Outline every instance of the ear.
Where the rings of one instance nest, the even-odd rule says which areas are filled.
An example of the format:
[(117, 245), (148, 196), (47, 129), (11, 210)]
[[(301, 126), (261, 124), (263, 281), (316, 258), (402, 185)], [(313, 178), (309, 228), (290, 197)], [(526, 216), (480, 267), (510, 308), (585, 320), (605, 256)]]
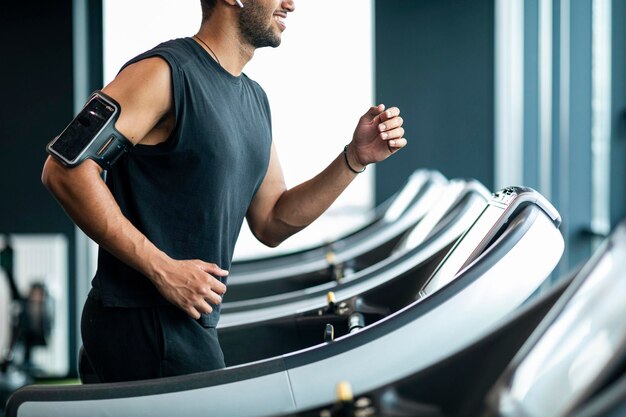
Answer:
[(241, 0), (223, 0), (224, 2), (233, 7), (238, 7), (243, 8), (244, 6)]

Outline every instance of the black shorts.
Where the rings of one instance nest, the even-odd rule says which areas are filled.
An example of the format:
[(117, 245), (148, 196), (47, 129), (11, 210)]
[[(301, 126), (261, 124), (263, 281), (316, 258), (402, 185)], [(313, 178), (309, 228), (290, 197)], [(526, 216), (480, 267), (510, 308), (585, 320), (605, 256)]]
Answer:
[(101, 300), (89, 297), (84, 306), (81, 323), (81, 334), (86, 355), (100, 382), (118, 382), (181, 375), (218, 369), (225, 367), (224, 359), (215, 327), (205, 327), (181, 310), (173, 306), (131, 308), (103, 306)]

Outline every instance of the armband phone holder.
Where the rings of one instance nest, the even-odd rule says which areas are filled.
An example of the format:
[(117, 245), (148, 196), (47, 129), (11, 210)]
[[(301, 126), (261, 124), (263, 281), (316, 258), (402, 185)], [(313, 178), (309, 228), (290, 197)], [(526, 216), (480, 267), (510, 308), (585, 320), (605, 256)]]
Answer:
[(119, 117), (121, 110), (120, 105), (113, 99), (100, 91), (95, 91), (78, 115), (74, 119), (56, 138), (49, 142), (46, 148), (47, 152), (64, 165), (70, 167), (75, 167), (88, 158), (93, 160), (106, 170), (110, 168), (120, 157), (131, 149), (133, 145), (128, 139), (115, 128), (115, 124)]

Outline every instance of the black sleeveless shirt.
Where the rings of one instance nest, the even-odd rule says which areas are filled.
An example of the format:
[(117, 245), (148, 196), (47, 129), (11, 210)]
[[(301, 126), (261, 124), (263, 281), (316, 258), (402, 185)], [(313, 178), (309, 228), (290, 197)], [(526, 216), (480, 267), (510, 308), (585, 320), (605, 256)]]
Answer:
[[(177, 123), (171, 135), (165, 142), (154, 146), (139, 145), (117, 162), (107, 174), (106, 183), (125, 216), (158, 247), (174, 259), (199, 259), (216, 264), (225, 270), (230, 268), (235, 244), (248, 208), (267, 171), (272, 138), (269, 103), (263, 89), (244, 74), (236, 78), (226, 71), (199, 45), (190, 37), (165, 42), (129, 61), (124, 67), (143, 59), (159, 56), (171, 67), (174, 110)], [(166, 301), (147, 278), (100, 247), (97, 272), (92, 282), (91, 296), (100, 298), (105, 306), (136, 307), (167, 305)], [(202, 317), (201, 321), (204, 326), (215, 326), (219, 318), (219, 307), (213, 313)]]

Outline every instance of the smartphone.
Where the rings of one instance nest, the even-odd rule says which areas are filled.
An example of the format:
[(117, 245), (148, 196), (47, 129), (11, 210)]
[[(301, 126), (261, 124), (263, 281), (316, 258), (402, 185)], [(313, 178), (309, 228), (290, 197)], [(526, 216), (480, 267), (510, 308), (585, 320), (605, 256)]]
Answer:
[(101, 153), (98, 149), (93, 149), (96, 140), (109, 123), (113, 121), (118, 112), (118, 106), (108, 100), (99, 94), (94, 94), (75, 118), (62, 132), (62, 133), (48, 144), (47, 149), (49, 153), (56, 157), (63, 163), (68, 166), (74, 166), (78, 164), (95, 152), (96, 154)]

